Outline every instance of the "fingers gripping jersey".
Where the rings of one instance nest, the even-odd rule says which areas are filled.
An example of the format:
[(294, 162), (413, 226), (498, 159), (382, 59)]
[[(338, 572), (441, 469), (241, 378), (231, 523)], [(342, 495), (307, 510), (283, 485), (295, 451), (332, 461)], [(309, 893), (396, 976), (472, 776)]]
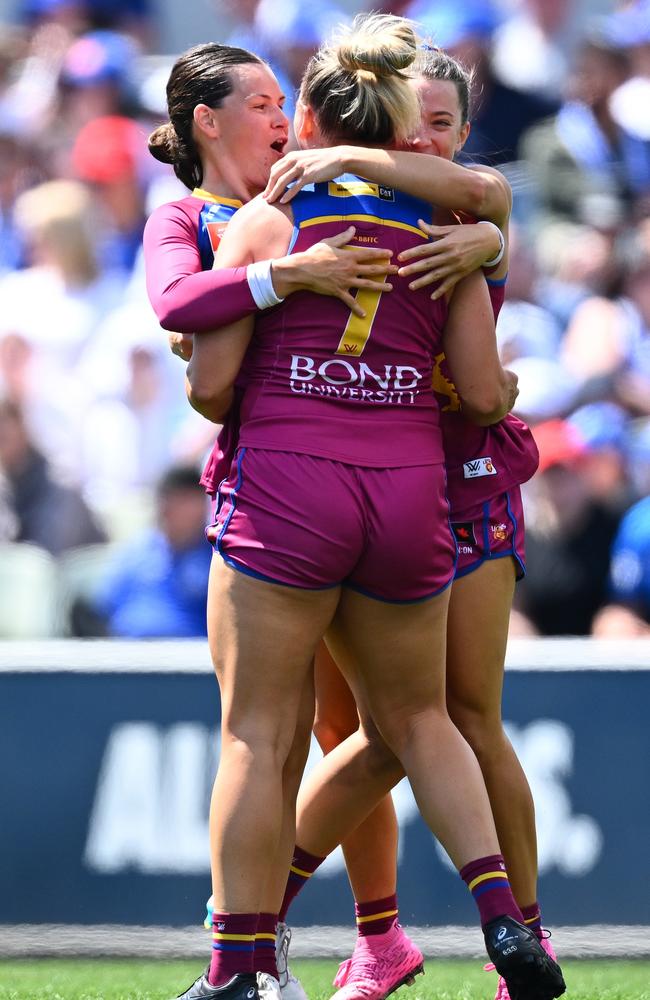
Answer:
[[(364, 290), (357, 295), (367, 315), (360, 320), (339, 300), (304, 292), (293, 295), (281, 305), (258, 316), (254, 335), (243, 369), (244, 398), (242, 403), (240, 445), (271, 450), (293, 451), (367, 467), (390, 467), (432, 464), (443, 460), (438, 408), (431, 386), (434, 358), (441, 352), (441, 336), (447, 312), (446, 303), (430, 300), (430, 289), (411, 291), (406, 280), (391, 275), (392, 292)], [(418, 219), (431, 217), (431, 207), (420, 200), (349, 174), (334, 181), (306, 187), (293, 199), (294, 229), (289, 252), (298, 252), (353, 225), (357, 228), (352, 245), (388, 248), (396, 254), (427, 239), (418, 226)]]

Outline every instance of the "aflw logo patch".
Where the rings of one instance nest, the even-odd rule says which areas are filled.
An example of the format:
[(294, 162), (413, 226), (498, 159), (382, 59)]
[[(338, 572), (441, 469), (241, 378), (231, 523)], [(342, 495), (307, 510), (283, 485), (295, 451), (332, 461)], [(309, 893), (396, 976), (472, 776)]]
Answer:
[(464, 473), (464, 478), (467, 479), (496, 475), (497, 471), (490, 457), (483, 457), (472, 461), (464, 463), (463, 467)]

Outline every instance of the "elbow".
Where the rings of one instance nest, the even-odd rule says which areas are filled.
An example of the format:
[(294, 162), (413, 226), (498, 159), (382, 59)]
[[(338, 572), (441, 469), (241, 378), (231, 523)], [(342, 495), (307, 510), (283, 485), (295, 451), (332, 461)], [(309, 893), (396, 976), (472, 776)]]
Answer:
[(222, 387), (190, 373), (187, 377), (186, 384), (187, 397), (192, 407), (204, 417), (214, 423), (222, 423), (227, 415), (232, 403), (233, 392), (232, 387)]
[(485, 218), (490, 202), (490, 194), (491, 188), (490, 179), (485, 175), (476, 170), (467, 170), (470, 177), (470, 185), (469, 196), (470, 206), (469, 211), (477, 218)]
[(485, 386), (477, 387), (475, 391), (467, 392), (462, 398), (463, 413), (474, 423), (480, 426), (488, 426), (498, 422), (505, 417), (509, 410), (509, 394), (506, 385), (494, 385), (489, 387)]

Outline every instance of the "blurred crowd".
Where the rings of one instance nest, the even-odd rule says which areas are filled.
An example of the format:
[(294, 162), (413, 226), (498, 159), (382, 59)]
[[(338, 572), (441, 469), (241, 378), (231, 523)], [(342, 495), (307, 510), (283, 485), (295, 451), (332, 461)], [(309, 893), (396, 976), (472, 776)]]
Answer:
[[(0, 637), (57, 635), (184, 636), (204, 634), (204, 604), (210, 552), (201, 532), (208, 514), (196, 473), (216, 433), (185, 401), (182, 364), (171, 352), (145, 297), (141, 248), (143, 222), (155, 205), (186, 194), (169, 170), (148, 156), (145, 137), (166, 116), (164, 87), (173, 58), (159, 55), (155, 9), (150, 0), (17, 0), (12, 22), (0, 25)], [(515, 634), (650, 635), (650, 0), (396, 0), (382, 9), (414, 17), (434, 42), (474, 69), (473, 128), (464, 153), (470, 161), (494, 164), (506, 173), (514, 189), (511, 265), (505, 304), (497, 328), (502, 360), (520, 376), (517, 412), (533, 426), (541, 453), (540, 472), (526, 488), (528, 575), (516, 592)], [(333, 24), (350, 16), (350, 3), (302, 0), (212, 0), (204, 38), (246, 46), (270, 60), (289, 96), (294, 93), (306, 61)]]

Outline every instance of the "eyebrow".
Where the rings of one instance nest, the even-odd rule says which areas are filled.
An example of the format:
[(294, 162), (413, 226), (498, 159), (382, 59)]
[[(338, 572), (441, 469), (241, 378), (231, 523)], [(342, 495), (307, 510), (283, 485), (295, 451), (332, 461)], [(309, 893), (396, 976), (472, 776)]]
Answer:
[[(270, 95), (262, 93), (250, 93), (252, 94), (246, 95), (245, 100), (252, 98), (264, 98), (270, 101), (274, 100)], [(286, 100), (285, 94), (280, 94), (278, 100)]]

